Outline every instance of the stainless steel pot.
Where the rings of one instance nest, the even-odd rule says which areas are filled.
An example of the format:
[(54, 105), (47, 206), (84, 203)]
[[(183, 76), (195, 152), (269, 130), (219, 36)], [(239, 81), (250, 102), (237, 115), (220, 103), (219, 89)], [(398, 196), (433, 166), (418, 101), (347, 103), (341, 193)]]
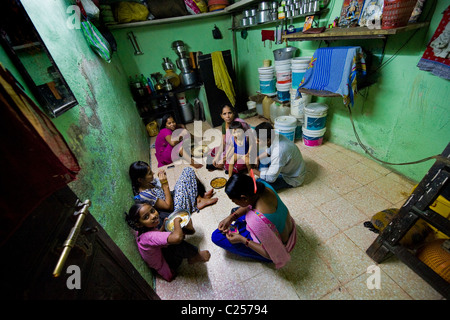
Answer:
[(244, 27), (249, 26), (249, 22), (248, 20), (249, 18), (247, 17), (245, 17), (241, 19), (241, 26)]
[(261, 11), (258, 11), (256, 15), (256, 19), (257, 23), (262, 23), (267, 22), (272, 20), (272, 14), (271, 10), (265, 10)]
[(258, 6), (258, 9), (259, 11), (268, 10), (271, 8), (271, 3), (269, 2), (267, 2), (263, 1), (265, 2), (260, 2)]

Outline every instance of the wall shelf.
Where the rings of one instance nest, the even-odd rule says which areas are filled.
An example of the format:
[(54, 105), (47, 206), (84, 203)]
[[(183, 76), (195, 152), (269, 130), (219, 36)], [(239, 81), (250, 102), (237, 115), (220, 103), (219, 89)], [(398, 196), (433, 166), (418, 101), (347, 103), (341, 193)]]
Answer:
[(242, 0), (228, 6), (223, 10), (204, 13), (193, 15), (189, 15), (160, 19), (149, 20), (118, 24), (112, 24), (108, 25), (109, 30), (140, 27), (157, 25), (189, 21), (200, 19), (210, 18), (233, 13), (252, 5), (261, 2), (256, 0)]
[(329, 40), (358, 39), (367, 39), (380, 38), (382, 39), (388, 36), (421, 28), (428, 26), (430, 22), (423, 22), (406, 25), (408, 26), (392, 29), (370, 29), (366, 27), (335, 28), (327, 29), (322, 33), (314, 34), (305, 34), (301, 32), (294, 33), (285, 35), (282, 36), (282, 39), (288, 41), (306, 41)]

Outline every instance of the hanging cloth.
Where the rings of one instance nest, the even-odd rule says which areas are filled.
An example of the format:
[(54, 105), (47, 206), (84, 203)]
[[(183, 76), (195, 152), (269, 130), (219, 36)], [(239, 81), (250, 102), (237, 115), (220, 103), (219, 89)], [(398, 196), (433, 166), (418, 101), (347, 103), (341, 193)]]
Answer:
[(4, 138), (0, 139), (0, 189), (1, 194), (0, 203), (0, 245), (19, 227), (21, 223), (43, 200), (75, 179), (80, 168), (76, 158), (53, 123), (20, 88), (10, 73), (0, 63), (0, 135)]
[(442, 19), (435, 32), (422, 57), (418, 63), (417, 67), (424, 71), (428, 71), (435, 75), (447, 80), (450, 80), (450, 5), (445, 11)]
[(223, 56), (221, 51), (216, 51), (211, 53), (212, 64), (215, 81), (216, 87), (224, 91), (226, 95), (233, 107), (235, 106), (236, 96), (233, 84), (224, 61)]
[(357, 84), (366, 74), (366, 66), (362, 47), (344, 47), (322, 48), (316, 50), (311, 60), (307, 70), (299, 86), (299, 89), (315, 90), (317, 96), (321, 92), (338, 94), (342, 96), (345, 105), (351, 104), (353, 107), (354, 97), (357, 91)]

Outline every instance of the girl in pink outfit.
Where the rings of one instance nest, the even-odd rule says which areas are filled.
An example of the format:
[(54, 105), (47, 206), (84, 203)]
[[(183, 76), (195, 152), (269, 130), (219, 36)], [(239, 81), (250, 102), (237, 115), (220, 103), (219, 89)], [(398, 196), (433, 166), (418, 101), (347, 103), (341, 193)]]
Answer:
[[(187, 259), (189, 264), (200, 262), (207, 262), (210, 257), (209, 251), (205, 250), (201, 251), (195, 246), (185, 241), (185, 234), (193, 234), (195, 231), (192, 225), (192, 219), (185, 228), (181, 228), (181, 218), (177, 217), (174, 221), (174, 229), (171, 233), (164, 229), (164, 223), (161, 223), (158, 211), (154, 207), (147, 203), (143, 202), (136, 202), (130, 209), (125, 219), (129, 226), (136, 231), (136, 238), (138, 249), (142, 257), (149, 267), (157, 271), (160, 276), (167, 281), (172, 281), (176, 276), (176, 270), (183, 260)], [(163, 224), (159, 229), (156, 226)]]
[[(166, 113), (162, 119), (161, 128), (156, 138), (155, 145), (155, 155), (157, 159), (158, 163), (158, 167), (170, 164), (175, 161), (183, 157), (183, 139), (190, 138), (190, 134), (187, 130), (183, 128), (184, 131), (180, 137), (176, 140), (173, 136), (174, 131), (181, 128), (177, 124), (172, 115)], [(200, 168), (203, 166), (200, 164), (194, 163), (193, 158), (189, 161), (194, 168)]]

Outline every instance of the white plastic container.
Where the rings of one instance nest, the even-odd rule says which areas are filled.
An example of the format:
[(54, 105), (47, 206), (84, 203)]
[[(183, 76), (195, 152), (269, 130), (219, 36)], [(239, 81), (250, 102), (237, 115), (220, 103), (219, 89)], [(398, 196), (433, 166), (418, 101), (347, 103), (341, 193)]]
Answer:
[(320, 146), (323, 142), (323, 137), (326, 131), (326, 127), (320, 130), (309, 130), (304, 127), (303, 126), (302, 131), (303, 141), (305, 146), (312, 147)]
[(307, 130), (321, 130), (325, 128), (326, 124), (327, 113), (328, 107), (326, 104), (318, 103), (309, 103), (304, 107), (304, 111), (305, 121), (304, 125)]
[(291, 116), (280, 116), (275, 119), (274, 126), (275, 132), (276, 132), (283, 135), (287, 138), (292, 141), (294, 141), (295, 137), (295, 133), (297, 124), (297, 120), (295, 117)]

